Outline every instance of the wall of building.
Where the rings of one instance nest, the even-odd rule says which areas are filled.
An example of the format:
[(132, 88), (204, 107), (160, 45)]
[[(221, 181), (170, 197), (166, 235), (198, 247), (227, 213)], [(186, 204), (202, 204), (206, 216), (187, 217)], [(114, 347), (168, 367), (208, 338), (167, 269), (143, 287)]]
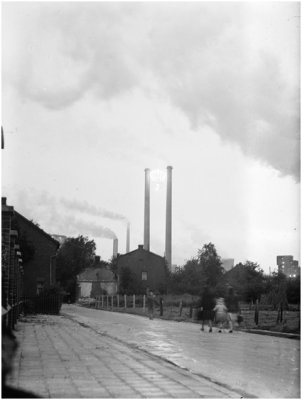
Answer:
[(2, 198), (2, 261), (1, 265), (2, 273), (2, 321), (3, 325), (13, 328), (22, 310), (22, 306), (21, 302), (23, 295), (23, 275), (22, 256), (20, 251), (20, 247), (18, 243), (18, 232), (12, 229), (12, 221), (15, 212), (12, 206), (6, 206), (6, 198)]
[(55, 257), (58, 245), (49, 235), (39, 229), (32, 223), (16, 213), (15, 217), (20, 236), (26, 236), (27, 241), (34, 246), (35, 251), (32, 259), (24, 263), (24, 295), (27, 297), (36, 296), (38, 287), (45, 289), (56, 283), (56, 272)]
[[(118, 275), (120, 276), (122, 268), (127, 267), (136, 275), (136, 277), (141, 283), (145, 291), (147, 288), (161, 291), (165, 290), (167, 282), (167, 277), (166, 273), (165, 260), (164, 258), (149, 251), (143, 249), (141, 244), (138, 249), (126, 254), (120, 256), (117, 261), (118, 271)], [(142, 280), (142, 272), (147, 273), (147, 280)]]
[(79, 297), (88, 298), (94, 298), (97, 296), (104, 294), (110, 295), (115, 295), (117, 292), (117, 283), (115, 282), (93, 281), (86, 281), (88, 282), (79, 281), (78, 284), (80, 288)]

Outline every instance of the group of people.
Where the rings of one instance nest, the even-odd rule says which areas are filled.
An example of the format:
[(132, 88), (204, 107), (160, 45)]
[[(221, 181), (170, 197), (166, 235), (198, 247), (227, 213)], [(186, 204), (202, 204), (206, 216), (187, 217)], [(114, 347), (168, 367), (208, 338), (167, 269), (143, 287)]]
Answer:
[(200, 311), (201, 327), (201, 331), (204, 331), (204, 326), (207, 321), (209, 328), (209, 332), (212, 332), (212, 325), (214, 320), (218, 325), (218, 332), (222, 332), (223, 325), (227, 323), (229, 328), (229, 332), (232, 333), (234, 328), (234, 324), (238, 321), (238, 317), (240, 313), (239, 301), (233, 290), (233, 288), (229, 288), (228, 293), (225, 299), (221, 297), (215, 298), (215, 296), (211, 289), (207, 287), (203, 292), (200, 303)]

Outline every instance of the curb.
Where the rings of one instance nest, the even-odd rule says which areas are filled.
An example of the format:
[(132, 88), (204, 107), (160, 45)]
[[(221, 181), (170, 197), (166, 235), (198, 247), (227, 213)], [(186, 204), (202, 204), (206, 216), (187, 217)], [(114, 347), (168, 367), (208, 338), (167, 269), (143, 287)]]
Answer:
[(248, 333), (264, 335), (277, 337), (293, 339), (300, 340), (300, 334), (296, 334), (280, 332), (266, 330), (254, 329), (240, 329), (240, 331)]

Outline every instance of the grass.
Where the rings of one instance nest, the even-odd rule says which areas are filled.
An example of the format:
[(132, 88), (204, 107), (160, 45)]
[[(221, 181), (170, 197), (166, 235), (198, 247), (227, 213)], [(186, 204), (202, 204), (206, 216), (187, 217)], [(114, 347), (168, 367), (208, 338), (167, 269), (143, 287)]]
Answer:
[[(300, 333), (300, 311), (295, 309), (295, 307), (291, 307), (289, 311), (283, 311), (283, 320), (281, 323), (277, 323), (277, 311), (267, 309), (259, 311), (258, 325), (256, 325), (254, 320), (255, 310), (250, 310), (247, 306), (242, 308), (243, 321), (240, 325), (241, 328), (248, 329), (259, 329), (290, 333)], [(164, 309), (163, 316), (160, 316), (160, 310), (159, 305), (155, 307), (154, 317), (160, 319), (187, 322), (194, 322), (198, 323), (194, 310), (191, 315), (190, 304), (197, 299), (189, 295), (190, 297), (184, 298), (183, 296), (179, 296), (179, 300), (176, 296), (164, 296)], [(121, 300), (119, 309), (116, 304), (112, 308), (110, 300), (107, 307), (107, 302), (104, 301), (102, 309), (117, 312), (147, 316), (147, 310), (143, 311), (142, 302), (134, 308), (131, 299), (128, 300), (126, 310), (122, 301)], [(87, 307), (96, 308), (95, 299), (88, 299), (85, 301), (79, 301), (79, 304)], [(184, 307), (180, 308), (180, 299), (182, 298)]]

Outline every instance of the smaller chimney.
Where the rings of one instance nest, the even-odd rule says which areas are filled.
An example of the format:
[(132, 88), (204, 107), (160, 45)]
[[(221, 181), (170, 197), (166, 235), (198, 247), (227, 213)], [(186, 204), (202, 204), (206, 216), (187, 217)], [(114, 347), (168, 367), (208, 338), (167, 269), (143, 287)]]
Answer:
[(130, 224), (128, 221), (127, 226), (126, 241), (126, 253), (130, 252)]
[(118, 253), (118, 239), (116, 238), (114, 239), (113, 240), (113, 257), (116, 258)]

